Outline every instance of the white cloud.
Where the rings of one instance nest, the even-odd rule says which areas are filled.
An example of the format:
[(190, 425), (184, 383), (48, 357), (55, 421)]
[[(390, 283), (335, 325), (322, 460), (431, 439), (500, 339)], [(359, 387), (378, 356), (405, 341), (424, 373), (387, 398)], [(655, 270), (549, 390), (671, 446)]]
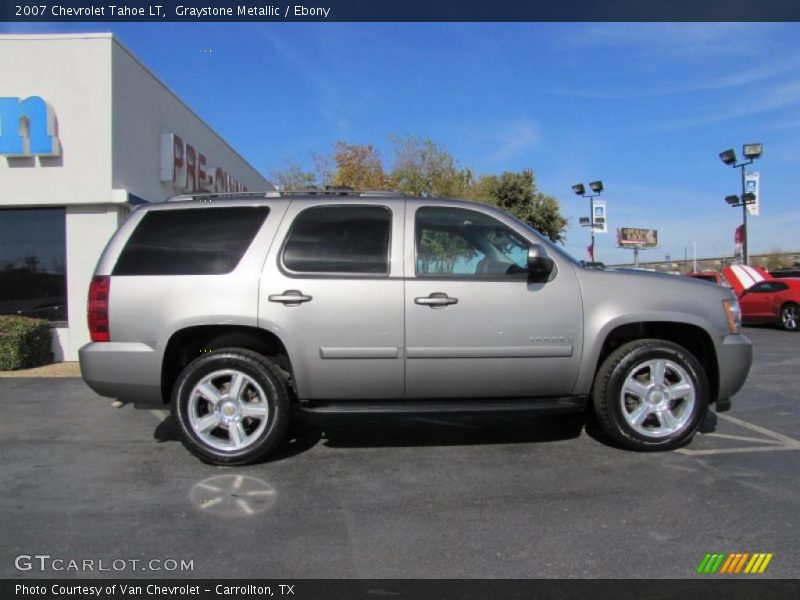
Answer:
[(780, 109), (800, 103), (800, 78), (793, 81), (768, 88), (761, 88), (747, 98), (735, 97), (728, 105), (707, 110), (704, 113), (689, 117), (670, 120), (655, 124), (650, 130), (655, 131), (667, 131), (694, 128), (751, 116)]
[(770, 30), (781, 26), (773, 24), (732, 23), (604, 23), (580, 26), (568, 29), (563, 39), (568, 45), (579, 48), (586, 48), (595, 46), (618, 47), (627, 47), (634, 46), (638, 52), (642, 52), (650, 56), (654, 55), (661, 56), (665, 54), (673, 56), (705, 55), (739, 55), (750, 56), (768, 46), (770, 42)]
[(641, 89), (618, 90), (610, 92), (587, 90), (572, 90), (568, 89), (552, 90), (554, 94), (593, 99), (620, 99), (641, 98), (698, 92), (721, 90), (753, 84), (793, 71), (797, 73), (800, 68), (800, 55), (787, 60), (778, 62), (770, 61), (756, 67), (747, 68), (732, 74), (711, 78), (707, 78), (690, 83), (679, 85), (648, 87)]
[(505, 163), (537, 148), (542, 138), (539, 128), (536, 123), (526, 117), (517, 121), (501, 124), (497, 127), (493, 128), (494, 134), (489, 136), (489, 142), (494, 146), (494, 150), (489, 154), (489, 161), (496, 164)]
[[(310, 88), (316, 101), (317, 110), (338, 136), (346, 136), (350, 130), (349, 116), (357, 112), (359, 104), (372, 93), (367, 86), (363, 86), (360, 95), (355, 95), (356, 100), (347, 101), (344, 96), (348, 87), (347, 79), (350, 74), (332, 52), (315, 52), (316, 48), (311, 48), (294, 43), (287, 43), (282, 37), (262, 28), (254, 30), (269, 43), (275, 53), (298, 73)], [(323, 40), (317, 40), (318, 45), (322, 45)]]
[(462, 157), (473, 156), (466, 163), (479, 169), (508, 168), (514, 163), (541, 148), (543, 137), (538, 123), (527, 115), (516, 118), (502, 118), (463, 122), (449, 128), (450, 133), (444, 137), (449, 138), (448, 147), (459, 149), (458, 154)]

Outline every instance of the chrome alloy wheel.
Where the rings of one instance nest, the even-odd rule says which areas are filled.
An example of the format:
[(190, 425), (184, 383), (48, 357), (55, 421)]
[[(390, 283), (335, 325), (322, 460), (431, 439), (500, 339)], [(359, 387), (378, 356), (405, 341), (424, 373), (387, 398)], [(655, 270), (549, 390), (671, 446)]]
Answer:
[(623, 415), (628, 425), (641, 435), (653, 438), (665, 438), (685, 428), (691, 419), (695, 403), (696, 395), (695, 386), (687, 371), (677, 363), (666, 359), (655, 359), (640, 363), (629, 372), (622, 386), (620, 400)]
[(784, 307), (781, 312), (781, 319), (783, 327), (788, 330), (797, 330), (800, 325), (800, 308), (796, 305), (791, 304)]
[(188, 404), (189, 421), (193, 431), (202, 442), (215, 449), (226, 451), (238, 451), (251, 445), (257, 440), (267, 426), (269, 415), (269, 409), (265, 392), (253, 378), (241, 371), (227, 369), (212, 372), (197, 383), (191, 391)]

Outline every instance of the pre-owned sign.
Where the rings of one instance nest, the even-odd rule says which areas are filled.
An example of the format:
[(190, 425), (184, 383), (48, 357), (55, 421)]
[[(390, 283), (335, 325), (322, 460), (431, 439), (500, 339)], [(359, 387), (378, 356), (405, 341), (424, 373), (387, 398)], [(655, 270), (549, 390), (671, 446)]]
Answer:
[(161, 181), (171, 183), (177, 192), (210, 192), (219, 193), (248, 191), (246, 187), (241, 184), (220, 167), (210, 166), (205, 155), (199, 152), (191, 145), (185, 142), (176, 134), (170, 133), (161, 135)]

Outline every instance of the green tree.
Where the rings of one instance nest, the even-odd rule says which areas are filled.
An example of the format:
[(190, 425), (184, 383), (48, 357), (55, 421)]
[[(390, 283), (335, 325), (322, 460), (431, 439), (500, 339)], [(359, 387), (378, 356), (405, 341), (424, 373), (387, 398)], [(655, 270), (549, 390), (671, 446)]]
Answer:
[(458, 260), (468, 261), (474, 258), (476, 254), (475, 248), (470, 245), (461, 237), (443, 232), (426, 230), (422, 234), (418, 248), (417, 265), (418, 271), (424, 273), (452, 273)]
[(323, 187), (333, 185), (334, 178), (336, 171), (336, 167), (331, 155), (325, 154), (320, 154), (312, 151), (311, 154), (312, 159), (315, 168), (317, 185)]
[(790, 267), (791, 265), (789, 260), (785, 257), (782, 248), (772, 248), (769, 254), (768, 254), (762, 258), (762, 266), (769, 271)]
[[(294, 162), (286, 161), (284, 168), (271, 171), (273, 182), (284, 189), (300, 189), (311, 186), (345, 186), (357, 189), (392, 189), (411, 196), (428, 197), (468, 198), (500, 207), (527, 223), (555, 242), (563, 242), (567, 220), (561, 215), (558, 200), (538, 190), (532, 170), (485, 175), (475, 179), (470, 168), (460, 167), (454, 158), (445, 148), (429, 139), (409, 135), (389, 137), (395, 151), (391, 171), (386, 173), (379, 151), (372, 144), (359, 144), (337, 141), (331, 154), (312, 154), (314, 171), (306, 171)], [(431, 248), (440, 242), (430, 239)]]
[(315, 173), (310, 171), (306, 171), (297, 163), (291, 160), (284, 160), (282, 167), (275, 168), (269, 171), (271, 183), (281, 190), (303, 189), (317, 185), (317, 177)]
[(384, 189), (387, 185), (387, 179), (380, 156), (376, 148), (370, 144), (351, 144), (340, 140), (335, 144), (332, 158), (335, 164), (335, 172), (333, 176), (333, 185), (352, 187), (358, 189)]
[(471, 198), (495, 205), (527, 223), (554, 242), (563, 242), (565, 238), (564, 234), (568, 221), (561, 215), (558, 200), (539, 191), (536, 186), (533, 170), (527, 169), (519, 172), (504, 172), (500, 175), (488, 175), (480, 177), (472, 187)]
[(474, 180), (469, 168), (459, 168), (453, 156), (445, 149), (431, 140), (408, 135), (404, 137), (390, 136), (389, 140), (394, 145), (394, 160), (390, 176), (391, 185), (393, 189), (412, 196), (458, 198), (467, 196)]

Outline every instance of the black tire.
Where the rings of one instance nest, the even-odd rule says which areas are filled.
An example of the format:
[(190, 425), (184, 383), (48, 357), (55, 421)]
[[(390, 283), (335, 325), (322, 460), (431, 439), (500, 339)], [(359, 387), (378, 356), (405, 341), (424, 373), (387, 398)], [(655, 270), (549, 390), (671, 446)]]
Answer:
[[(279, 368), (269, 359), (257, 353), (239, 348), (224, 348), (204, 355), (191, 362), (180, 374), (173, 388), (171, 404), (172, 415), (177, 425), (179, 437), (188, 450), (205, 462), (218, 465), (245, 465), (262, 460), (280, 444), (288, 429), (290, 413), (290, 402), (285, 378)], [(229, 436), (228, 443), (233, 446), (233, 434), (226, 425), (220, 424), (215, 426), (206, 434), (196, 431), (191, 420), (211, 415), (214, 411), (212, 403), (201, 398), (193, 400), (195, 386), (219, 370), (244, 374), (241, 394), (253, 397), (259, 410), (266, 405), (265, 418), (258, 416), (249, 418), (237, 413), (236, 417), (242, 424), (248, 441), (244, 447), (225, 449), (211, 444), (222, 445)], [(204, 402), (208, 413), (199, 417), (189, 413)], [(224, 381), (225, 376), (221, 376), (215, 381)], [(220, 398), (231, 400), (223, 393)], [(247, 436), (246, 426), (252, 430)], [(228, 384), (228, 390), (233, 380), (232, 376)]]
[[(596, 375), (593, 392), (594, 411), (603, 430), (613, 441), (626, 448), (642, 451), (669, 450), (688, 444), (700, 426), (708, 410), (710, 395), (710, 387), (703, 367), (693, 354), (681, 346), (670, 342), (654, 339), (643, 339), (624, 344), (609, 355), (603, 362)], [(667, 375), (661, 379), (664, 383), (673, 377), (675, 384), (685, 382), (693, 387), (693, 402), (688, 391), (686, 397), (672, 401), (662, 393), (667, 387), (650, 392), (647, 401), (628, 394), (622, 397), (622, 389), (629, 375), (636, 376), (646, 373), (652, 378), (652, 371), (646, 365), (665, 360)], [(679, 410), (680, 418), (676, 418), (674, 422), (665, 424), (663, 413), (655, 411), (657, 407), (667, 405)], [(638, 429), (629, 421), (640, 406), (645, 417)], [(660, 401), (667, 404), (649, 405), (651, 399), (654, 403)], [(668, 431), (673, 423), (677, 426), (674, 431)], [(652, 380), (643, 387), (653, 386)], [(670, 408), (669, 416), (675, 418)]]
[(781, 307), (780, 320), (780, 324), (785, 330), (792, 331), (796, 331), (800, 330), (800, 306), (792, 302), (788, 302)]

